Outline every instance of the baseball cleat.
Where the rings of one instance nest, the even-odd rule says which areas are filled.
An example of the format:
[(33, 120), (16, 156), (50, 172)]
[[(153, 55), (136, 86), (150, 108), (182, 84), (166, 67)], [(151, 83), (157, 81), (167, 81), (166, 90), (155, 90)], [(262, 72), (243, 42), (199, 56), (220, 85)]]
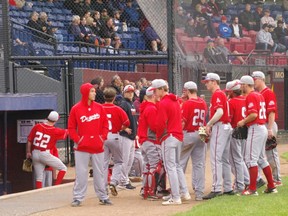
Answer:
[(250, 195), (254, 196), (258, 196), (258, 192), (256, 191), (249, 190), (245, 190), (240, 194), (243, 196), (250, 196)]
[(125, 188), (129, 190), (133, 190), (137, 187), (132, 186), (131, 183), (129, 183), (125, 185)]
[(162, 200), (167, 201), (172, 198), (171, 194), (170, 194), (166, 196), (164, 196), (163, 195)]
[(274, 184), (277, 188), (279, 186), (283, 186), (282, 182), (280, 181), (274, 181)]
[(223, 191), (223, 195), (235, 195), (236, 194), (234, 190), (230, 190), (232, 191), (224, 192)]
[(110, 184), (109, 187), (110, 190), (112, 195), (115, 196), (119, 195), (118, 194), (117, 190), (115, 186), (116, 185)]
[(178, 205), (182, 204), (181, 199), (177, 200), (175, 200), (172, 198), (171, 198), (167, 201), (162, 202), (162, 205), (166, 205), (164, 206), (171, 205)]
[(268, 188), (268, 187), (262, 192), (267, 194), (272, 193), (278, 193), (276, 186), (275, 188)]
[(181, 200), (183, 201), (187, 201), (191, 200), (191, 197), (189, 193), (188, 192), (185, 194), (181, 194)]
[(76, 207), (80, 206), (81, 202), (78, 200), (73, 200), (73, 202), (71, 204), (72, 207)]
[(211, 192), (207, 195), (202, 198), (205, 200), (206, 200), (214, 198), (218, 196), (221, 196), (222, 194), (222, 192), (220, 191), (218, 192)]
[(108, 199), (104, 199), (106, 200), (99, 200), (99, 204), (102, 205), (112, 205), (113, 203)]
[(256, 184), (257, 189), (258, 189), (265, 185), (266, 183), (261, 177), (257, 182), (257, 186)]

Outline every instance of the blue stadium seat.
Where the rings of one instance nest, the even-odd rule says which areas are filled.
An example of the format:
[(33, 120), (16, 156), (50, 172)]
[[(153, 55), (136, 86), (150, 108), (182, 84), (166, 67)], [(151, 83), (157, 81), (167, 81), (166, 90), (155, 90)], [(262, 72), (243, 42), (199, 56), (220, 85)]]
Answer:
[(136, 41), (134, 40), (129, 40), (128, 48), (131, 49), (136, 49), (137, 47)]
[(42, 12), (42, 8), (40, 7), (35, 7), (37, 6), (34, 7), (33, 5), (33, 11), (35, 11), (39, 13)]
[(66, 19), (67, 18), (63, 15), (58, 14), (57, 17), (58, 21), (65, 21)]
[(52, 13), (52, 10), (50, 8), (46, 7), (45, 6), (42, 10), (42, 11), (47, 13), (48, 14)]
[(145, 50), (146, 49), (146, 45), (144, 40), (138, 40), (137, 49), (141, 50)]
[(57, 14), (62, 14), (62, 10), (57, 8), (52, 8), (52, 13)]
[(23, 10), (28, 12), (32, 12), (34, 10), (32, 8), (28, 6), (24, 6), (23, 9)]

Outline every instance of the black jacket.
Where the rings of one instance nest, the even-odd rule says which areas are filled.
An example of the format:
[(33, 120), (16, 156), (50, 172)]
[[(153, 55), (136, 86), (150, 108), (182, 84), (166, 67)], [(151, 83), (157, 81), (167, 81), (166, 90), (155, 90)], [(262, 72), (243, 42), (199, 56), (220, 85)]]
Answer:
[(130, 128), (132, 129), (132, 133), (130, 134), (126, 133), (128, 132), (122, 131), (120, 133), (120, 135), (129, 138), (127, 139), (135, 140), (135, 138), (137, 134), (137, 121), (136, 110), (133, 104), (129, 99), (123, 98), (123, 100), (121, 102), (120, 107), (125, 111), (128, 116), (130, 123)]

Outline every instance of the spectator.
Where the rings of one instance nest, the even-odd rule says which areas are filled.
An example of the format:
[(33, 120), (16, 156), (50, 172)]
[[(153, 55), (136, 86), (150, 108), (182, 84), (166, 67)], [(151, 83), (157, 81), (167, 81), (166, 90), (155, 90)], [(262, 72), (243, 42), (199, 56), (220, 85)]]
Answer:
[(84, 17), (87, 21), (87, 18), (91, 17), (91, 12), (89, 11), (84, 11), (83, 15), (79, 16), (82, 17)]
[(280, 21), (277, 22), (277, 26), (274, 30), (274, 31), (276, 34), (279, 41), (286, 46), (287, 49), (288, 47), (288, 32), (287, 28), (283, 28), (283, 23), (284, 25), (283, 21), (278, 20)]
[(123, 12), (125, 7), (126, 7), (125, 0), (112, 0), (112, 5), (115, 9), (120, 11)]
[(74, 36), (74, 41), (86, 42), (85, 41), (85, 34), (82, 33), (79, 25), (80, 23), (80, 17), (78, 15), (74, 15), (72, 18), (72, 22), (70, 26), (69, 27), (68, 32)]
[(275, 51), (275, 52), (282, 53), (286, 51), (286, 46), (280, 42), (275, 31), (274, 30), (274, 26), (272, 25), (268, 25), (269, 31), (271, 35), (276, 47), (277, 47)]
[(160, 38), (152, 27), (151, 25), (147, 27), (146, 28), (143, 33), (144, 38), (146, 43), (146, 47), (147, 47), (151, 48), (149, 49), (156, 52), (159, 51), (166, 51), (166, 49)]
[(187, 33), (189, 37), (196, 37), (198, 36), (196, 30), (196, 25), (194, 19), (191, 17), (189, 17), (187, 22), (185, 26), (185, 33)]
[(211, 39), (213, 34), (210, 34), (208, 27), (208, 22), (204, 17), (200, 17), (198, 18), (197, 19), (196, 28), (195, 30), (197, 34), (198, 37), (202, 37), (203, 38), (207, 37), (211, 37)]
[(260, 30), (260, 25), (261, 19), (263, 16), (263, 9), (261, 5), (258, 5), (256, 8), (254, 15), (256, 24), (256, 26), (255, 30), (258, 31)]
[(132, 27), (138, 27), (139, 29), (140, 25), (139, 24), (140, 16), (139, 12), (133, 7), (132, 8), (132, 4), (133, 0), (127, 0), (126, 3), (126, 7), (121, 15), (121, 20), (122, 22), (126, 22), (127, 26)]
[(288, 11), (288, 0), (283, 0), (282, 3), (282, 7), (284, 11)]
[[(81, 6), (81, 9), (84, 13), (84, 11), (88, 11), (91, 12), (92, 10), (91, 4), (91, 0), (84, 0), (84, 2)], [(89, 17), (85, 17), (86, 19)], [(82, 17), (82, 14), (81, 15)]]
[(254, 15), (251, 11), (251, 6), (250, 4), (246, 4), (245, 9), (240, 15), (239, 18), (239, 22), (247, 31), (252, 30), (258, 31), (256, 30), (260, 28), (257, 25)]
[(268, 24), (264, 23), (266, 24), (263, 24), (262, 28), (256, 35), (256, 49), (263, 50), (270, 50), (274, 53), (277, 48), (276, 44), (275, 44), (269, 31)]
[(195, 12), (193, 14), (193, 18), (196, 20), (198, 20), (198, 18), (203, 17), (205, 18), (203, 13), (202, 12), (202, 8), (200, 4), (197, 4), (195, 7)]
[(238, 38), (239, 39), (243, 37), (242, 27), (243, 26), (239, 25), (239, 19), (236, 15), (233, 19), (233, 21), (231, 25), (230, 26), (230, 27), (232, 31), (232, 37)]
[(96, 36), (99, 42), (99, 44), (100, 46), (105, 44), (105, 40), (99, 36), (99, 31), (100, 31), (98, 27), (96, 22), (93, 21), (95, 20), (91, 17), (88, 17), (86, 21), (86, 25), (91, 29), (92, 33), (92, 34)]
[(227, 0), (216, 0), (217, 5), (218, 4), (220, 12), (220, 15), (225, 14), (227, 7)]
[(218, 15), (223, 14), (223, 10), (222, 13), (218, 4), (215, 0), (211, 0), (208, 2), (208, 6), (212, 9), (213, 16), (220, 16)]
[(82, 13), (81, 1), (79, 0), (65, 0), (64, 5), (66, 8), (72, 11), (72, 14), (79, 15), (83, 14)]
[(107, 23), (105, 22), (110, 18), (108, 14), (107, 9), (104, 8), (101, 12), (101, 19), (103, 23)]
[(283, 18), (283, 16), (279, 14), (277, 14), (275, 21), (278, 22), (278, 21), (282, 21), (283, 23), (282, 27), (285, 28), (287, 28), (285, 21)]
[(141, 82), (143, 88), (144, 87), (148, 88), (149, 86), (148, 87), (148, 82), (146, 78), (144, 77), (143, 77), (138, 80)]
[(178, 6), (177, 9), (177, 13), (175, 15), (175, 27), (178, 28), (184, 28), (188, 17), (185, 14), (185, 13), (184, 9), (180, 6)]
[(232, 55), (237, 55), (241, 54), (239, 52), (235, 50), (232, 53), (225, 45), (224, 40), (223, 38), (220, 38), (216, 39), (216, 50), (217, 50), (223, 54), (224, 54), (225, 57), (227, 62), (231, 62), (235, 60), (236, 59), (237, 59), (243, 64), (245, 64), (245, 62), (243, 58), (241, 57), (243, 56), (229, 56)]
[(207, 41), (207, 46), (204, 50), (204, 51), (203, 55), (208, 63), (217, 64), (221, 64), (228, 63), (228, 62), (224, 54), (216, 49), (214, 45), (214, 41), (210, 39), (208, 40)]
[(218, 32), (220, 37), (228, 39), (232, 36), (232, 30), (227, 23), (227, 19), (226, 16), (223, 15), (221, 18), (221, 22), (219, 26), (218, 27)]
[(48, 21), (48, 17), (46, 13), (44, 12), (40, 12), (40, 16), (39, 17), (38, 22), (42, 29), (42, 32), (51, 36), (48, 40), (52, 42), (54, 37), (57, 41), (63, 41), (63, 36), (61, 34), (57, 34), (57, 28), (52, 28), (52, 22), (50, 21)]
[(119, 75), (114, 75), (111, 81), (111, 87), (115, 89), (116, 90), (116, 94), (119, 95), (123, 94), (122, 93), (122, 88), (121, 90), (122, 82), (122, 81)]
[(95, 101), (101, 104), (105, 103), (104, 94), (102, 89), (103, 89), (104, 84), (104, 80), (101, 76), (97, 77), (91, 81), (91, 84), (95, 87), (96, 91), (96, 94)]
[(84, 42), (90, 43), (95, 45), (98, 46), (102, 44), (102, 39), (98, 36), (94, 34), (93, 33), (90, 27), (86, 25), (86, 19), (84, 16), (81, 20), (79, 25), (81, 32), (84, 36)]
[(95, 30), (94, 28), (95, 34), (97, 31), (97, 35), (100, 35), (101, 30), (103, 26), (105, 23), (104, 24), (101, 20), (101, 16), (99, 11), (94, 11), (93, 15), (92, 13), (92, 19), (93, 17), (95, 24), (96, 22), (95, 26)]
[(105, 45), (108, 47), (112, 45), (115, 49), (119, 49), (121, 42), (120, 37), (117, 36), (114, 30), (113, 20), (114, 19), (110, 18), (106, 21), (106, 24), (102, 26), (101, 32), (100, 33), (102, 38), (105, 39)]
[(46, 39), (44, 40), (48, 40), (49, 38), (49, 36), (42, 33), (41, 34), (42, 30), (41, 25), (38, 23), (39, 15), (37, 12), (33, 11), (30, 16), (30, 18), (27, 24), (27, 26), (31, 28), (32, 29), (30, 29), (33, 35), (37, 37), (37, 38), (34, 39), (39, 40), (41, 38)]
[(275, 21), (270, 15), (270, 11), (269, 9), (265, 9), (264, 14), (265, 15), (261, 18), (260, 23), (260, 27), (261, 29), (264, 23), (265, 25), (265, 23), (269, 25), (276, 25)]

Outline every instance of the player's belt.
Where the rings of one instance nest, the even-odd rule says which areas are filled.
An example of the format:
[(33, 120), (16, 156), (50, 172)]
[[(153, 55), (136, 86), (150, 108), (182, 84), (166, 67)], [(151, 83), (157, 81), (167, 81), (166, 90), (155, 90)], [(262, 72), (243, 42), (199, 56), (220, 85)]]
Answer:
[(43, 152), (45, 151), (50, 152), (50, 149), (42, 149), (38, 148), (40, 149), (36, 148), (33, 150), (37, 150)]
[(186, 130), (183, 132), (188, 133), (192, 133), (197, 131), (195, 130)]

